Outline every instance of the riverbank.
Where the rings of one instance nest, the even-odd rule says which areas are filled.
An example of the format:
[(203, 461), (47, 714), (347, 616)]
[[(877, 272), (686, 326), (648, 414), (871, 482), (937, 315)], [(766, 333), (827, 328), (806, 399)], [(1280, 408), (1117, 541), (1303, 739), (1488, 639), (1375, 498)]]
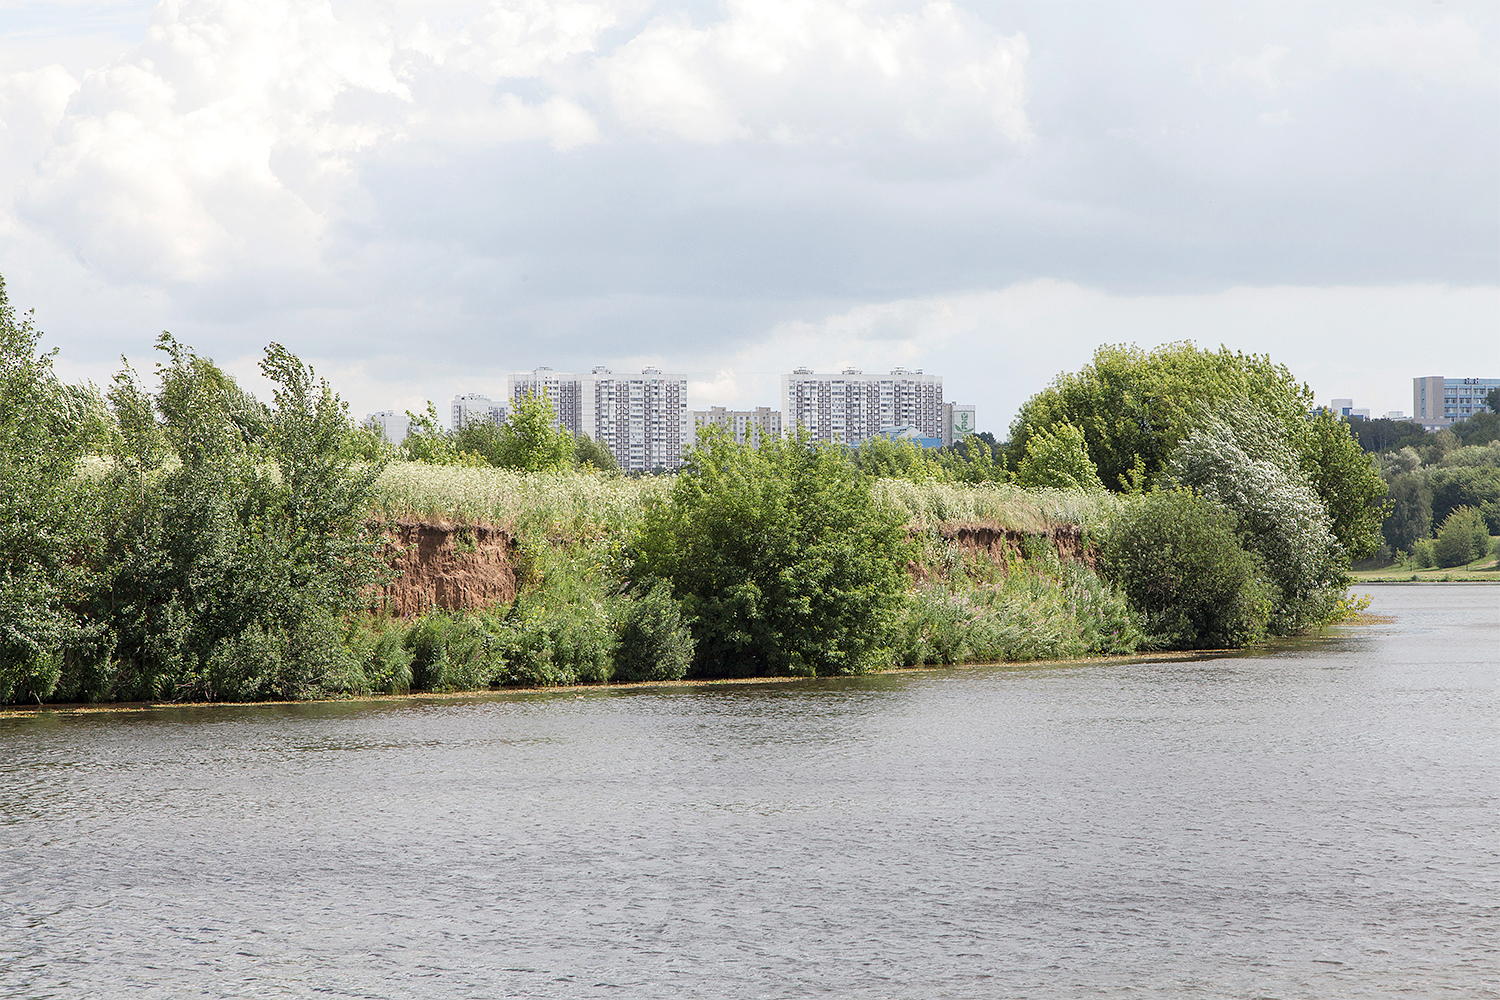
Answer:
[(1246, 649), (1166, 650), (1156, 652), (1018, 661), (976, 662), (942, 665), (895, 666), (863, 674), (814, 677), (794, 676), (671, 680), (542, 686), (487, 688), (446, 692), (410, 692), (402, 694), (371, 694), (345, 697), (221, 702), (149, 702), (45, 703), (38, 705), (0, 705), (0, 719), (13, 717), (102, 715), (111, 713), (132, 714), (157, 711), (341, 704), (399, 704), (502, 700), (515, 696), (581, 697), (586, 693), (608, 693), (687, 688), (746, 688), (814, 681), (845, 681), (856, 678), (893, 675), (911, 676), (995, 667), (1023, 669), (1077, 665), (1100, 665), (1157, 662), (1185, 662), (1246, 654)]

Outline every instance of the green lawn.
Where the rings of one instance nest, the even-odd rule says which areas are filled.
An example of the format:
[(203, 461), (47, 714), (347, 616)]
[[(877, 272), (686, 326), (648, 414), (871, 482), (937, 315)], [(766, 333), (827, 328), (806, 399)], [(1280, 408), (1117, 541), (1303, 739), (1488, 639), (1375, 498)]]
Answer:
[(1492, 554), (1465, 565), (1446, 568), (1419, 569), (1414, 566), (1397, 563), (1377, 568), (1351, 570), (1352, 579), (1358, 583), (1401, 582), (1500, 582), (1500, 561)]

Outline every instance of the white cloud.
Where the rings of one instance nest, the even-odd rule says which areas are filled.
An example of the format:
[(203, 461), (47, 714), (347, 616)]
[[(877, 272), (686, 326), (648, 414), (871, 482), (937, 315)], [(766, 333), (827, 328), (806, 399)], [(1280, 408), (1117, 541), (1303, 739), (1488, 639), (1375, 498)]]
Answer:
[(626, 123), (660, 130), (693, 142), (719, 142), (748, 138), (786, 143), (864, 144), (896, 138), (919, 141), (965, 141), (993, 136), (1023, 144), (1033, 135), (1024, 107), (1024, 69), (1029, 50), (1022, 35), (1004, 36), (947, 2), (931, 2), (916, 12), (882, 16), (863, 4), (830, 0), (732, 0), (726, 19), (701, 28), (681, 14), (656, 19), (608, 59), (605, 70), (614, 107)]
[(1450, 12), (1435, 22), (1421, 23), (1410, 17), (1399, 17), (1340, 29), (1332, 34), (1331, 45), (1338, 60), (1348, 66), (1389, 71), (1412, 77), (1449, 81), (1469, 79), (1484, 80), (1493, 85), (1493, 73), (1483, 73), (1483, 40), (1460, 15)]

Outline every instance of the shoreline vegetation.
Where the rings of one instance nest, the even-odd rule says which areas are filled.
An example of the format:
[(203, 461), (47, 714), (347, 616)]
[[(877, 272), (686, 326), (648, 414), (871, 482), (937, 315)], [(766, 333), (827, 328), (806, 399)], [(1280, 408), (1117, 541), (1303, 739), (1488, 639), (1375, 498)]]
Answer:
[[(922, 665), (1069, 660), (1155, 651), (1242, 648), (1318, 630), (1362, 610), (1348, 592), (1350, 560), (1379, 555), (1391, 505), (1381, 472), (1342, 422), (1312, 406), (1311, 391), (1266, 357), (1174, 344), (1153, 351), (1103, 346), (1082, 372), (1064, 374), (1025, 404), (1005, 443), (980, 435), (935, 452), (881, 439), (853, 448), (814, 445), (804, 434), (749, 447), (708, 432), (675, 474), (622, 477), (602, 447), (557, 429), (547, 399), (519, 400), (506, 424), (441, 429), (431, 405), (399, 448), (353, 422), (334, 389), (281, 345), (268, 346), (260, 370), (275, 387), (271, 400), (256, 400), (215, 364), (165, 333), (151, 386), (127, 365), (105, 390), (59, 382), (30, 317), (18, 319), (0, 290), (0, 704), (256, 702), (645, 682), (852, 675)], [(1482, 510), (1462, 504), (1449, 512), (1432, 550), (1474, 553), (1489, 542)]]
[[(35, 716), (41, 714), (73, 715), (144, 712), (181, 709), (399, 703), (488, 701), (523, 695), (576, 696), (597, 693), (789, 684), (856, 677), (909, 676), (923, 673), (998, 667), (1020, 670), (1076, 665), (1096, 665), (1165, 662), (1192, 662), (1246, 653), (1246, 649), (1197, 649), (1193, 650), (1165, 650), (1034, 660), (888, 666), (860, 674), (811, 676), (803, 675), (764, 675), (724, 678), (689, 678), (637, 681), (611, 681), (554, 686), (483, 688), (448, 691), (408, 691), (401, 693), (372, 693), (275, 700), (224, 701), (52, 702), (0, 704), (0, 718)], [(1338, 625), (1359, 624), (1362, 620), (1385, 621), (1381, 615), (1356, 614)]]

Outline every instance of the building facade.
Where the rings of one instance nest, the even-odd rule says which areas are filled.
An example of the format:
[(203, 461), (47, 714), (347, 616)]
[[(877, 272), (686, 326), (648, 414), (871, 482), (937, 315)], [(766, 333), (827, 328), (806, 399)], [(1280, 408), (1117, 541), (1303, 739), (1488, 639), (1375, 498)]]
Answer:
[(707, 410), (691, 411), (694, 444), (703, 428), (711, 426), (723, 428), (736, 442), (758, 447), (762, 441), (780, 437), (782, 429), (782, 413), (777, 409), (762, 406), (751, 410), (729, 410), (723, 407), (713, 407)]
[(541, 396), (551, 402), (557, 425), (576, 435), (586, 435), (608, 447), (623, 471), (648, 472), (657, 469), (677, 470), (691, 440), (686, 377), (646, 367), (639, 375), (616, 374), (601, 366), (586, 374), (560, 373), (544, 367), (527, 374), (510, 375), (507, 380), (507, 394), (513, 405), (528, 394)]
[(1448, 378), (1441, 376), (1418, 377), (1413, 380), (1413, 420), (1431, 431), (1465, 420), (1474, 414), (1488, 411), (1484, 398), (1493, 389), (1500, 387), (1500, 378)]
[(971, 434), (977, 433), (974, 404), (943, 403), (943, 425), (942, 445), (947, 446), (964, 440)]
[(504, 405), (482, 394), (470, 393), (454, 397), (450, 404), (450, 427), (455, 431), (472, 422), (490, 422), (498, 425), (504, 423), (506, 418), (506, 409)]
[(410, 428), (410, 418), (403, 412), (386, 410), (366, 415), (365, 424), (379, 432), (387, 443), (397, 447), (405, 440)]
[(855, 446), (881, 433), (882, 428), (905, 426), (917, 427), (923, 437), (942, 438), (944, 418), (941, 377), (897, 368), (886, 374), (867, 374), (852, 368), (837, 374), (817, 374), (806, 368), (782, 376), (782, 429), (789, 434), (801, 429), (814, 441)]

